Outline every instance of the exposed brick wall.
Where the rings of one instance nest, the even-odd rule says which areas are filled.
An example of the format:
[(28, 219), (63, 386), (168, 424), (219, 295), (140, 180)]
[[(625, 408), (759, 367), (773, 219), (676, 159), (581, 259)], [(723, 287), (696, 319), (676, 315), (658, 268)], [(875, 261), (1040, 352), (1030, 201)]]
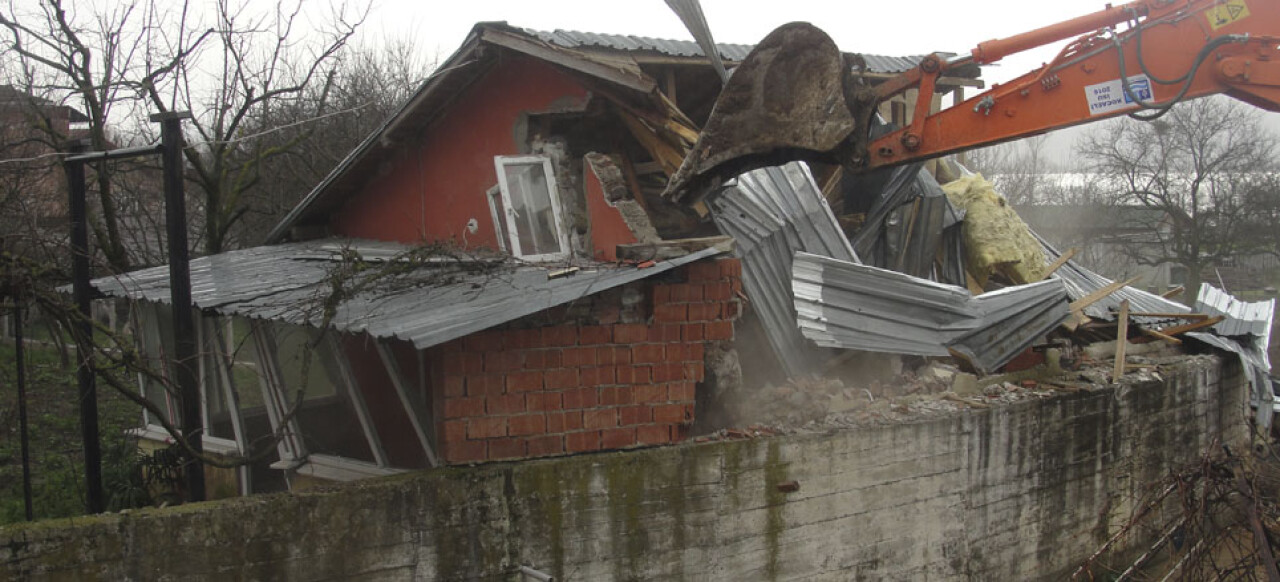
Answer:
[(505, 328), (477, 333), (432, 349), (439, 416), (437, 422), (441, 455), (450, 464), (559, 455), (590, 451), (666, 444), (683, 440), (693, 419), (696, 384), (704, 380), (703, 356), (706, 343), (733, 339), (733, 321), (739, 313), (738, 293), (741, 289), (741, 264), (737, 259), (703, 260), (661, 277), (657, 282), (639, 282), (619, 291), (602, 293), (588, 301), (525, 318)]

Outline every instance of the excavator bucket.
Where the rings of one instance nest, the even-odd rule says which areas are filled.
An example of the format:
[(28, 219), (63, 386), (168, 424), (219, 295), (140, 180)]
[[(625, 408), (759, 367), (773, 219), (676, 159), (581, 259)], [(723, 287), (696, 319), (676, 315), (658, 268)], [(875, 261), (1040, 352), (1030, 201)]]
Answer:
[(798, 22), (780, 26), (762, 40), (732, 73), (716, 102), (698, 140), (668, 184), (664, 194), (673, 200), (695, 200), (724, 181), (751, 170), (798, 160), (834, 161), (841, 145), (866, 115), (855, 114), (846, 103), (855, 103), (848, 67), (840, 51), (828, 35), (809, 23)]

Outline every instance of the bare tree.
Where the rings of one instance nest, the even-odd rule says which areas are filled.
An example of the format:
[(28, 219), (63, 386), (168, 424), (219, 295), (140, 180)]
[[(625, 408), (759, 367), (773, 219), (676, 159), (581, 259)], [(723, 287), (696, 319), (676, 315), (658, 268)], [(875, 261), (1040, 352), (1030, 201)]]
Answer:
[(967, 153), (970, 168), (996, 182), (1002, 195), (1014, 206), (1019, 206), (1057, 202), (1051, 192), (1055, 185), (1048, 175), (1058, 169), (1046, 151), (1047, 135), (1039, 135), (1012, 142), (1003, 143)]
[(1152, 212), (1141, 213), (1147, 237), (1123, 248), (1137, 264), (1154, 265), (1173, 263), (1187, 268), (1186, 301), (1195, 301), (1204, 270), (1220, 261), (1264, 249), (1265, 241), (1251, 234), (1252, 192), (1262, 183), (1270, 180), (1275, 164), (1276, 138), (1261, 128), (1259, 111), (1227, 98), (1207, 98), (1180, 104), (1159, 119), (1146, 124), (1132, 119), (1114, 120), (1087, 134), (1077, 144), (1078, 152), (1105, 185), (1099, 196), (1113, 207), (1140, 207)]

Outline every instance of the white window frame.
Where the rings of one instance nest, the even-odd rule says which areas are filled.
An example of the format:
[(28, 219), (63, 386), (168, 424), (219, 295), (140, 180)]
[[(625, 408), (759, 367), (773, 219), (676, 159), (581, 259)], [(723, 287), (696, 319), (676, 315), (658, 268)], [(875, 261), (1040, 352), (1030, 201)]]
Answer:
[[(559, 202), (559, 191), (550, 157), (545, 156), (495, 156), (494, 161), (500, 189), (506, 212), (505, 220), (508, 227), (510, 254), (528, 261), (539, 262), (563, 260), (569, 256), (570, 248), (567, 233), (561, 224), (562, 214)], [(552, 226), (555, 230), (555, 235), (560, 244), (561, 253), (525, 254), (521, 249), (515, 213), (505, 170), (506, 165), (525, 165), (533, 163), (541, 163), (545, 174), (553, 216)]]
[(506, 223), (504, 215), (499, 214), (498, 207), (495, 203), (495, 198), (501, 199), (502, 194), (501, 187), (496, 184), (487, 190), (485, 194), (490, 210), (495, 232), (495, 237), (499, 243), (499, 248), (502, 252), (511, 253), (508, 240), (504, 235)]

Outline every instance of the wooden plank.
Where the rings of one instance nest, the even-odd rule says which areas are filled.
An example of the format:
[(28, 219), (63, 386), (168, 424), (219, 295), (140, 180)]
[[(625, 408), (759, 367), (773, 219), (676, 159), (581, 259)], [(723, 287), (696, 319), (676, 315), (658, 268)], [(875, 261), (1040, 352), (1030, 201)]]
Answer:
[(1167, 291), (1161, 295), (1162, 298), (1169, 299), (1180, 295), (1185, 292), (1185, 288), (1183, 286), (1179, 286), (1175, 288)]
[(632, 59), (616, 60), (607, 64), (592, 59), (581, 53), (525, 38), (518, 35), (486, 28), (483, 34), (483, 40), (501, 46), (620, 85), (645, 93), (651, 93), (658, 84), (646, 75)]
[(1057, 258), (1054, 262), (1050, 264), (1046, 271), (1042, 280), (1047, 279), (1067, 262), (1076, 255), (1079, 249), (1077, 248), (1070, 248), (1069, 250)]
[(1078, 300), (1071, 303), (1069, 307), (1072, 312), (1082, 312), (1084, 309), (1113, 294), (1120, 289), (1133, 283), (1140, 279), (1140, 277), (1134, 277), (1128, 280), (1113, 282), (1105, 287), (1101, 288)]
[(1117, 320), (1118, 324), (1116, 352), (1112, 381), (1116, 382), (1124, 375), (1125, 369), (1125, 352), (1127, 344), (1127, 340), (1129, 309), (1130, 305), (1128, 300), (1124, 300), (1121, 304), (1120, 312)]
[(1224, 316), (1217, 316), (1211, 318), (1199, 321), (1171, 327), (1158, 330), (1162, 333), (1169, 336), (1175, 336), (1184, 333), (1212, 326), (1224, 320)]
[(325, 339), (326, 344), (329, 349), (343, 386), (353, 407), (362, 430), (378, 467), (387, 468), (390, 464), (366, 403), (360, 390), (359, 385), (346, 354), (334, 333), (328, 332)]
[(1182, 341), (1179, 339), (1160, 332), (1158, 331), (1146, 328), (1140, 328), (1140, 331), (1144, 334), (1169, 343), (1175, 345), (1181, 345)]
[(380, 340), (375, 343), (376, 351), (381, 359), (404, 410), (409, 419), (430, 466), (435, 468), (440, 465), (438, 459), (429, 439), (422, 419), (420, 419), (408, 395), (406, 379), (386, 340)]

